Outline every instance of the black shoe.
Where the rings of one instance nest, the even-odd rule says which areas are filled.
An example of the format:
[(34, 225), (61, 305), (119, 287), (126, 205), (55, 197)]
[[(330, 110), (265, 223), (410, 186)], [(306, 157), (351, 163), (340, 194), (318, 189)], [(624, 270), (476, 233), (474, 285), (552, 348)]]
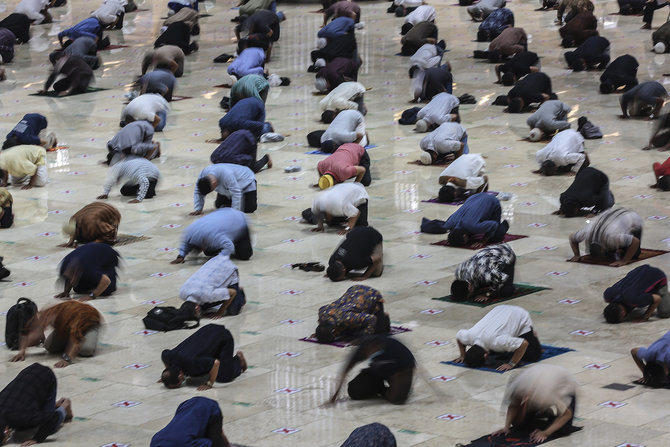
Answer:
[(230, 61), (235, 56), (225, 53), (222, 54), (213, 59), (213, 62), (218, 63), (226, 63)]

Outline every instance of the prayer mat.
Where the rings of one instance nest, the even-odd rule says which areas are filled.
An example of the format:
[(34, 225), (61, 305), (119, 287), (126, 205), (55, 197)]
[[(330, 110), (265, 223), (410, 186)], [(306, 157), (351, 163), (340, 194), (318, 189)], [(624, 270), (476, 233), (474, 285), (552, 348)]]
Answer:
[[(67, 95), (69, 96), (73, 96), (101, 91), (107, 90), (109, 89), (104, 88), (88, 87), (87, 91), (83, 92), (71, 93), (73, 94)], [(36, 96), (53, 97), (58, 98), (58, 92), (54, 91), (55, 90), (51, 90), (45, 93), (32, 93), (28, 95), (30, 96)]]
[[(453, 300), (452, 295), (449, 295), (441, 297), (431, 298), (434, 300), (442, 301), (479, 307), (486, 307), (497, 304), (530, 294), (545, 290), (551, 290), (551, 288), (519, 283), (514, 283), (515, 291), (511, 296), (503, 298), (492, 298), (484, 302), (467, 301), (461, 301)], [(477, 296), (475, 291), (474, 296)]]
[[(502, 242), (498, 242), (494, 243), (493, 242), (486, 244), (486, 246), (495, 245), (502, 243), (507, 243), (516, 240), (529, 237), (525, 235), (516, 235), (507, 233)], [(482, 236), (478, 235), (473, 238), (467, 246), (459, 247), (454, 248), (460, 248), (474, 250), (480, 250), (477, 248), (473, 248), (472, 245), (480, 240)], [(447, 246), (451, 246), (447, 239), (436, 242), (430, 244), (432, 245)]]
[(422, 166), (434, 166), (445, 167), (451, 164), (454, 160), (448, 160), (450, 161), (443, 160), (439, 160), (429, 165), (426, 165), (419, 160), (416, 160), (412, 161), (408, 161), (407, 164), (417, 165)]
[[(631, 264), (651, 258), (662, 255), (668, 253), (668, 251), (651, 249), (645, 249), (643, 248), (638, 259), (633, 260), (630, 264)], [(608, 266), (615, 261), (609, 260), (602, 260), (594, 259), (589, 255), (585, 255), (581, 257), (580, 261), (576, 262), (580, 263), (595, 265)]]
[[(472, 368), (464, 364), (466, 363), (458, 363), (451, 361), (444, 361), (439, 363), (471, 369), (475, 369), (502, 374), (503, 372), (496, 369), (497, 368), (508, 361), (511, 357), (512, 353), (503, 353), (499, 354), (495, 353), (491, 353), (488, 357), (485, 366), (477, 368)], [(574, 351), (574, 349), (563, 347), (554, 347), (556, 346), (542, 344), (542, 353), (538, 362), (544, 360), (563, 354), (567, 352)], [(524, 366), (530, 364), (538, 363), (536, 362), (532, 363), (520, 362), (519, 366)]]
[(118, 234), (114, 246), (122, 246), (151, 239), (151, 237), (143, 236), (137, 236), (126, 234)]
[[(443, 205), (456, 205), (454, 206), (460, 205), (464, 203), (466, 199), (461, 200), (452, 202), (439, 202), (437, 198), (431, 198), (433, 199), (426, 200), (422, 200), (422, 202), (427, 203), (433, 203)], [(493, 196), (498, 196), (500, 192), (492, 191), (487, 191), (486, 193)]]
[(170, 102), (174, 102), (184, 100), (190, 99), (194, 98), (190, 96), (185, 96), (173, 95), (172, 97), (172, 101)]
[[(513, 428), (507, 436), (499, 436), (485, 435), (472, 441), (468, 444), (456, 444), (457, 447), (533, 447), (541, 444), (539, 443), (530, 441), (530, 431), (514, 430)], [(543, 444), (564, 436), (566, 436), (582, 429), (582, 427), (571, 426), (569, 429), (564, 430), (569, 432), (560, 436), (555, 434), (548, 438)]]
[(66, 145), (58, 145), (51, 148), (47, 149), (47, 152), (53, 152), (64, 149), (68, 149), (70, 147)]
[(129, 46), (129, 45), (109, 45), (109, 46), (98, 51), (104, 51), (117, 49), (130, 47)]
[[(327, 345), (334, 346), (340, 348), (348, 347), (353, 345), (354, 338), (346, 339), (342, 338), (342, 339), (329, 343), (323, 345)], [(403, 333), (413, 331), (410, 329), (399, 326), (391, 326), (390, 331), (388, 335), (395, 335)], [(299, 340), (302, 341), (320, 344), (314, 335), (309, 337), (304, 337)]]
[[(319, 155), (331, 155), (331, 153), (327, 153), (322, 151), (318, 149), (310, 151), (304, 153), (306, 154)], [(370, 145), (365, 146), (365, 147), (366, 150), (371, 149), (377, 147), (377, 145), (372, 144)]]

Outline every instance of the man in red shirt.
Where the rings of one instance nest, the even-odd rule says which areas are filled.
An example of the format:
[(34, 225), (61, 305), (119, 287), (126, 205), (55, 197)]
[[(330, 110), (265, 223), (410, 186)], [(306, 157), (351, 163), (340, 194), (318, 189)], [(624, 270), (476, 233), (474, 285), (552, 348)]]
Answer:
[(666, 161), (661, 164), (657, 162), (652, 165), (655, 177), (656, 183), (650, 186), (652, 188), (658, 188), (664, 191), (670, 190), (670, 157)]
[(363, 146), (356, 143), (347, 143), (342, 145), (332, 154), (317, 164), (317, 170), (320, 176), (318, 184), (321, 189), (326, 189), (332, 186), (336, 183), (341, 183), (351, 178), (355, 178), (355, 182), (360, 182), (365, 186), (369, 186), (371, 182), (370, 167), (370, 158)]

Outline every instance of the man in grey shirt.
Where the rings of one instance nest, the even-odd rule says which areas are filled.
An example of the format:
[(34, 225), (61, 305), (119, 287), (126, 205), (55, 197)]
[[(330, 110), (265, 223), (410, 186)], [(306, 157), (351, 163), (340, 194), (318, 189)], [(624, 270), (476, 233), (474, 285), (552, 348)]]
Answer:
[(363, 114), (357, 110), (344, 110), (338, 113), (321, 137), (321, 147), (324, 152), (332, 153), (338, 147), (343, 144), (356, 142), (365, 147), (368, 144), (365, 129), (365, 123)]
[(590, 256), (597, 259), (614, 261), (609, 265), (617, 267), (628, 264), (639, 257), (641, 250), (641, 240), (643, 221), (637, 213), (624, 208), (618, 208), (603, 212), (597, 219), (593, 220), (582, 229), (570, 235), (569, 240), (574, 256), (568, 261), (577, 262), (582, 259), (579, 247), (580, 242), (584, 241), (589, 250)]
[(622, 118), (628, 118), (629, 116), (639, 116), (648, 115), (652, 118), (657, 117), (660, 112), (664, 102), (668, 97), (668, 93), (663, 85), (656, 81), (647, 81), (639, 84), (621, 95), (620, 102), (622, 113)]
[(95, 39), (86, 36), (82, 36), (77, 38), (69, 45), (63, 49), (60, 49), (50, 53), (49, 58), (52, 64), (56, 63), (59, 54), (63, 53), (70, 56), (78, 56), (82, 59), (94, 70), (98, 68), (101, 64), (101, 58), (97, 54), (97, 43)]
[(570, 123), (566, 120), (571, 109), (568, 105), (558, 100), (549, 100), (542, 103), (537, 111), (534, 112), (527, 120), (527, 124), (531, 129), (529, 137), (530, 141), (539, 141), (546, 136), (550, 136), (557, 131), (561, 131), (570, 128)]
[(110, 165), (117, 163), (122, 157), (130, 155), (152, 159), (160, 156), (160, 143), (152, 141), (154, 134), (154, 127), (146, 121), (134, 121), (128, 124), (124, 127), (107, 143), (108, 153), (107, 160)]

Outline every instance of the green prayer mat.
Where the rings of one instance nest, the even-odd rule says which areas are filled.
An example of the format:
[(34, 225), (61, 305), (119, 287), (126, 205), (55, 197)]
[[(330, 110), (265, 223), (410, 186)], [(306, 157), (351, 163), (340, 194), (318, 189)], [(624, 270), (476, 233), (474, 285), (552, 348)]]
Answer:
[[(535, 286), (527, 284), (514, 283), (515, 292), (511, 296), (503, 298), (492, 298), (485, 302), (477, 302), (469, 300), (461, 301), (454, 300), (451, 295), (441, 297), (431, 298), (434, 300), (449, 302), (474, 306), (479, 307), (486, 307), (497, 304), (523, 296), (544, 290), (552, 290), (547, 287)], [(477, 296), (476, 292), (473, 296)]]
[[(84, 92), (80, 92), (72, 93), (67, 96), (73, 96), (100, 91), (109, 90), (105, 88), (89, 87), (88, 87), (86, 91)], [(55, 97), (55, 98), (59, 97), (57, 92), (53, 90), (51, 90), (45, 93), (32, 93), (28, 95), (30, 96), (34, 96)]]

